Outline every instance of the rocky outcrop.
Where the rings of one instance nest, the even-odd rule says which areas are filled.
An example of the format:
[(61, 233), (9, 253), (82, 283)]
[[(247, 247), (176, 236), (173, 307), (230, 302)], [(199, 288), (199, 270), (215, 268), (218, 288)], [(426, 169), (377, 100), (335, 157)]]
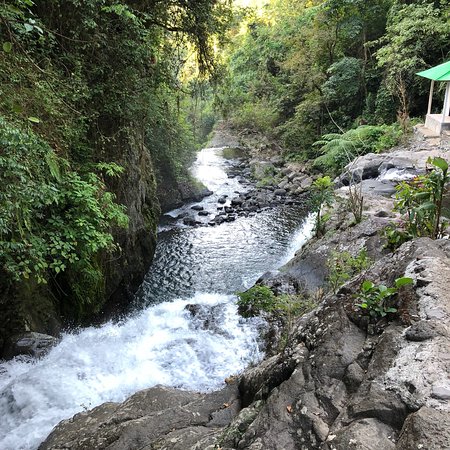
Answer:
[(129, 302), (141, 282), (151, 263), (156, 246), (156, 230), (160, 212), (159, 201), (156, 190), (156, 177), (154, 165), (149, 149), (145, 147), (140, 137), (126, 139), (122, 142), (117, 142), (117, 148), (111, 148), (112, 158), (117, 155), (121, 155), (120, 164), (127, 170), (119, 179), (110, 181), (110, 188), (116, 193), (118, 203), (125, 205), (129, 219), (129, 227), (125, 230), (115, 230), (115, 238), (121, 250), (114, 258), (106, 257), (103, 264), (106, 277), (105, 284), (106, 288), (105, 295), (106, 304), (104, 311), (108, 317)]
[(414, 288), (403, 288), (398, 297), (399, 315), (395, 321), (381, 320), (371, 329), (355, 307), (354, 293), (358, 292), (361, 279), (352, 279), (335, 294), (327, 296), (319, 307), (299, 320), (292, 330), (284, 350), (245, 372), (239, 379), (239, 397), (234, 384), (214, 394), (196, 394), (161, 388), (155, 388), (138, 393), (122, 404), (106, 404), (61, 423), (42, 445), (41, 449), (129, 448), (238, 449), (269, 449), (274, 450), (307, 449), (341, 450), (348, 449), (394, 449), (409, 450), (413, 448), (441, 449), (450, 448), (450, 433), (445, 426), (450, 420), (450, 327), (450, 305), (448, 293), (450, 282), (450, 241), (423, 238), (404, 244), (395, 254), (382, 256), (363, 277), (378, 283), (392, 285), (395, 278), (405, 275), (414, 278)]
[[(404, 245), (395, 255), (382, 257), (364, 277), (391, 285), (394, 279), (405, 274), (415, 279), (415, 289), (400, 295), (400, 320), (382, 324), (378, 334), (369, 334), (360, 321), (356, 320), (353, 293), (358, 291), (360, 280), (354, 280), (343, 287), (337, 295), (328, 297), (315, 311), (300, 319), (291, 337), (291, 342), (283, 352), (244, 374), (240, 385), (241, 393), (252, 408), (256, 403), (260, 409), (254, 420), (243, 433), (222, 443), (225, 448), (254, 449), (375, 449), (450, 448), (450, 434), (444, 429), (434, 437), (437, 417), (444, 424), (450, 420), (449, 386), (450, 334), (448, 323), (450, 311), (447, 292), (450, 281), (450, 242), (423, 239)], [(289, 366), (290, 370), (284, 372), (285, 378), (277, 384), (274, 376), (281, 365)], [(253, 403), (248, 399), (253, 394)]]
[(90, 411), (78, 414), (71, 419), (61, 422), (38, 450), (54, 450), (66, 448), (90, 450), (94, 449), (127, 450), (143, 449), (180, 450), (192, 449), (201, 450), (208, 448), (213, 449), (220, 433), (236, 416), (240, 408), (236, 384), (231, 384), (220, 391), (207, 394), (197, 394), (158, 386), (135, 394), (122, 404), (106, 403)]

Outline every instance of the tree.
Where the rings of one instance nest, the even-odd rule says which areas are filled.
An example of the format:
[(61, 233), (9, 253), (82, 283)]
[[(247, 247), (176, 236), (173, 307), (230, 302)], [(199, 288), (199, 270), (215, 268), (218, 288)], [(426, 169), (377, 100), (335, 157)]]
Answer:
[(399, 100), (398, 117), (404, 125), (410, 114), (414, 97), (418, 92), (418, 85), (419, 81), (415, 73), (439, 62), (447, 55), (450, 50), (449, 38), (450, 34), (450, 23), (445, 12), (449, 10), (446, 2), (437, 2), (443, 5), (436, 6), (436, 2), (416, 2), (406, 5), (396, 1), (389, 13), (386, 35), (378, 41), (384, 45), (376, 53), (378, 64), (384, 71), (386, 88)]

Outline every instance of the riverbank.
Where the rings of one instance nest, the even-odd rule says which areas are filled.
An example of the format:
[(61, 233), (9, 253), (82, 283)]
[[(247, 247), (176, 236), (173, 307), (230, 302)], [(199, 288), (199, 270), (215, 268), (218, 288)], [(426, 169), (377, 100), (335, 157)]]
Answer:
[[(447, 148), (433, 148), (416, 141), (408, 149), (409, 155), (394, 153), (373, 157), (369, 155), (361, 159), (364, 199), (363, 221), (355, 225), (351, 213), (345, 206), (346, 187), (338, 192), (344, 200), (335, 206), (323, 237), (312, 241), (275, 274), (268, 274), (260, 280), (280, 293), (293, 291), (316, 296), (320, 303), (313, 311), (297, 319), (291, 326), (284, 344), (259, 364), (246, 370), (241, 376), (228, 378), (225, 390), (209, 394), (193, 394), (159, 387), (139, 392), (124, 403), (106, 404), (60, 424), (40, 448), (54, 449), (69, 445), (73, 448), (130, 449), (145, 446), (162, 449), (272, 449), (276, 450), (313, 449), (339, 450), (356, 449), (449, 449), (450, 399), (449, 363), (450, 313), (448, 290), (450, 283), (450, 244), (448, 240), (416, 239), (405, 243), (393, 253), (385, 248), (381, 230), (397, 217), (392, 210), (391, 185), (395, 180), (385, 172), (392, 169), (402, 173), (422, 170), (422, 159), (414, 160), (421, 151), (438, 151), (444, 157), (448, 156)], [(399, 290), (396, 313), (376, 321), (369, 321), (354, 303), (363, 280), (370, 280), (376, 285), (393, 286), (395, 279), (407, 276), (415, 283)], [(335, 253), (357, 257), (364, 248), (371, 264), (334, 289), (329, 290), (330, 261)], [(408, 159), (407, 167), (398, 165), (396, 158)]]

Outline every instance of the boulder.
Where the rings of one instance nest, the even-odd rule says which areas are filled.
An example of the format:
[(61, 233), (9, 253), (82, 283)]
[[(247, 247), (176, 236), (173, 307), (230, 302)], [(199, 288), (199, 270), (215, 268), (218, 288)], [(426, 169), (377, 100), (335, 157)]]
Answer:
[(229, 424), (236, 415), (239, 409), (237, 386), (232, 383), (220, 391), (209, 394), (201, 394), (173, 389), (160, 386), (138, 392), (122, 403), (106, 403), (89, 411), (79, 413), (71, 419), (61, 422), (40, 446), (38, 450), (55, 450), (63, 448), (84, 449), (134, 450), (138, 448), (157, 448), (194, 450), (201, 441), (206, 446), (216, 443), (218, 431), (225, 425)]
[(38, 358), (44, 356), (52, 347), (58, 343), (58, 339), (49, 335), (36, 332), (27, 332), (14, 336), (10, 338), (5, 350), (4, 355), (5, 359), (9, 359), (19, 355), (26, 355)]

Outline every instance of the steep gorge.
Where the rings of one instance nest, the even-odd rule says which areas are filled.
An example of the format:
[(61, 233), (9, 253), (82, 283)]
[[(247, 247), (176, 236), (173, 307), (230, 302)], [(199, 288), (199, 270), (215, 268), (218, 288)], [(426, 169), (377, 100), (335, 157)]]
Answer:
[(13, 356), (12, 341), (25, 331), (56, 335), (63, 328), (87, 324), (118, 311), (128, 303), (150, 265), (155, 248), (157, 224), (161, 208), (187, 199), (202, 189), (192, 186), (186, 169), (195, 148), (195, 139), (186, 118), (186, 108), (180, 107), (184, 94), (179, 89), (178, 73), (188, 51), (195, 54), (201, 72), (212, 70), (211, 40), (213, 35), (221, 32), (227, 7), (221, 2), (207, 0), (199, 2), (111, 2), (103, 0), (33, 2), (29, 0), (16, 0), (0, 4), (0, 121), (0, 177), (3, 186), (0, 197), (0, 286), (0, 355)]

